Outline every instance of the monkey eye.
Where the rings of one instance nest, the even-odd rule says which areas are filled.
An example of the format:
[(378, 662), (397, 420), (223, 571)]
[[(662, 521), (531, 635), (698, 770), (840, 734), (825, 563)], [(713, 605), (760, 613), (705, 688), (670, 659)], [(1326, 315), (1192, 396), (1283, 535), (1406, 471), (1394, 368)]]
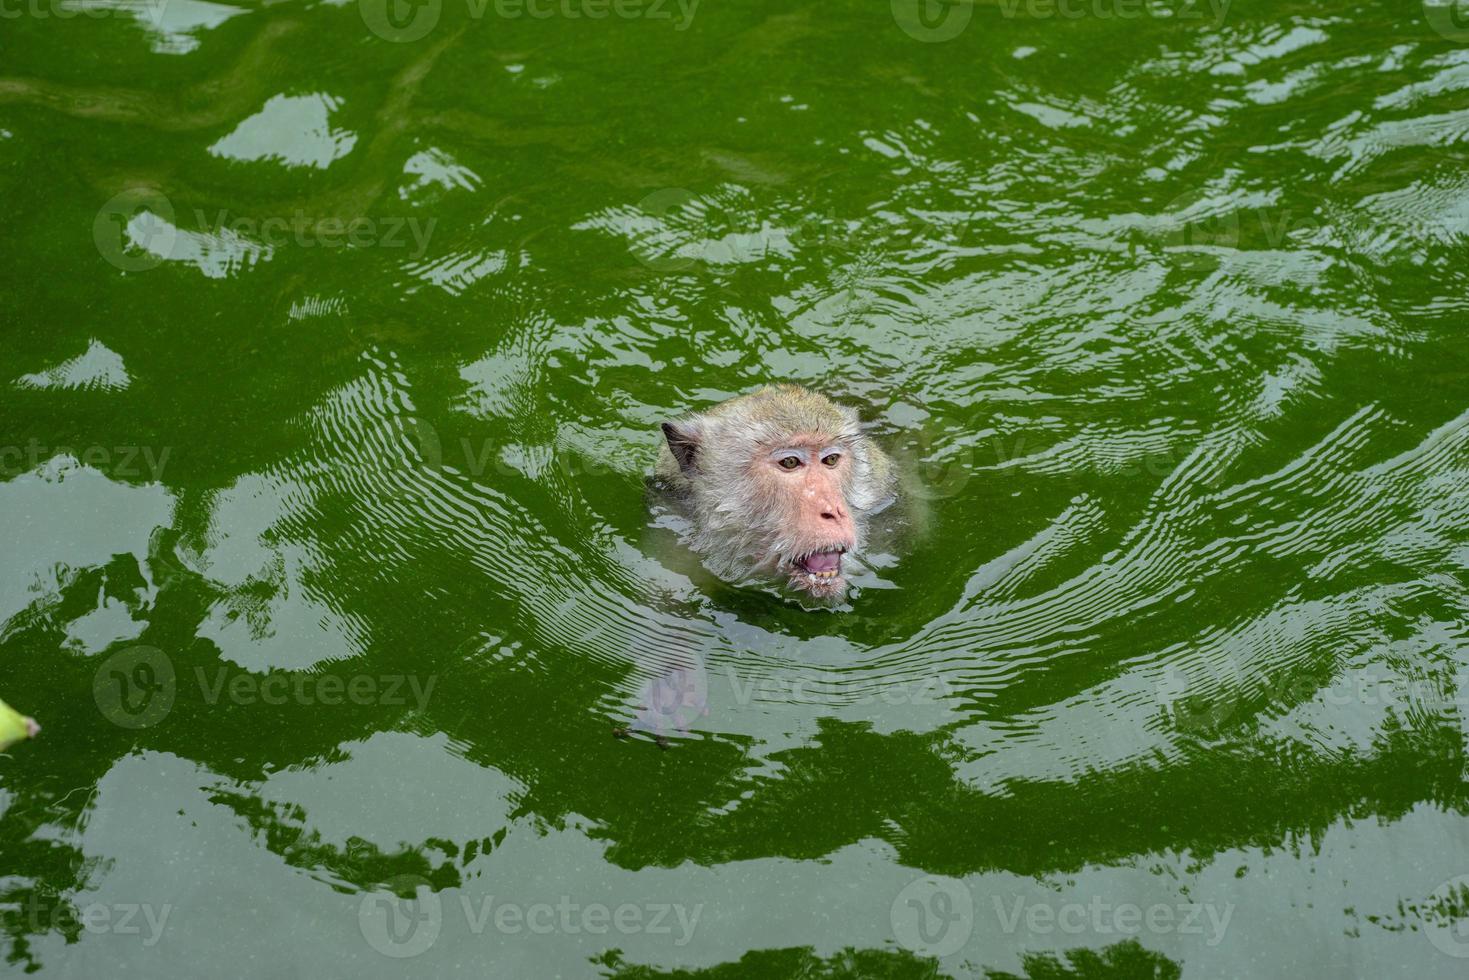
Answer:
[(794, 455), (788, 455), (778, 459), (778, 465), (787, 470), (794, 470), (802, 464), (800, 458)]
[(822, 460), (823, 464), (829, 467), (835, 467), (838, 463), (841, 457), (840, 453), (832, 452), (823, 457)]

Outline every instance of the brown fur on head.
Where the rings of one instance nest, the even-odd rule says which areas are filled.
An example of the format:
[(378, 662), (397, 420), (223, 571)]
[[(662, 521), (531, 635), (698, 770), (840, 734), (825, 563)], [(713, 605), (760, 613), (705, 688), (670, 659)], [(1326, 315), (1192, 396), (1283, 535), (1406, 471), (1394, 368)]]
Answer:
[(888, 457), (862, 433), (857, 413), (796, 385), (769, 386), (723, 403), (703, 413), (663, 425), (664, 440), (655, 474), (687, 499), (694, 527), (691, 544), (718, 575), (738, 579), (758, 572), (786, 578), (792, 586), (824, 599), (844, 596), (847, 585), (841, 557), (859, 549), (865, 515), (892, 498), (894, 481)]

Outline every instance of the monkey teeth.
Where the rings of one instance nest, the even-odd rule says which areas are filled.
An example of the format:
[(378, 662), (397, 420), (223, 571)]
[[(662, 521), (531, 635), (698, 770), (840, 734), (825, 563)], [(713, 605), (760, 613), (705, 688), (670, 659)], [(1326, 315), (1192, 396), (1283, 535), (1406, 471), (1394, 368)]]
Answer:
[(814, 589), (818, 586), (833, 585), (839, 580), (842, 572), (841, 556), (847, 549), (842, 546), (807, 553), (793, 561), (793, 579), (799, 582), (804, 578), (805, 587)]

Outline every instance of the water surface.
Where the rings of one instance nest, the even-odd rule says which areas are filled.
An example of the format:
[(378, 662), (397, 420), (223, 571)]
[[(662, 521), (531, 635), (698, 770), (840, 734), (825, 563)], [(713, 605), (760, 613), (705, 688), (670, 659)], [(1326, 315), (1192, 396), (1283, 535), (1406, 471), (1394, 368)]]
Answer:
[[(352, 976), (1462, 976), (1468, 954), (1469, 452), (1469, 17), (1439, 6), (1016, 0), (968, 5), (700, 3), (107, 3), (29, 0), (5, 15), (0, 83), (0, 261), (0, 694), (46, 729), (0, 762), (0, 945), (9, 968), (53, 974)], [(710, 582), (645, 498), (658, 423), (771, 380), (797, 380), (854, 404), (922, 487), (908, 521), (877, 543), (845, 609), (815, 614), (763, 591)]]

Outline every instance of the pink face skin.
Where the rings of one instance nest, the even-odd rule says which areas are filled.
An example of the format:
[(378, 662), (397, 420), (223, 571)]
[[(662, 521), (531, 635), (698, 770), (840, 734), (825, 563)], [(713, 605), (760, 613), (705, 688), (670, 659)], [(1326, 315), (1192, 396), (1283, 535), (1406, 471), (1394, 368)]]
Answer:
[(823, 598), (843, 595), (848, 584), (842, 571), (842, 554), (856, 547), (856, 529), (847, 504), (845, 488), (853, 468), (847, 452), (840, 444), (816, 435), (798, 437), (756, 459), (755, 469), (763, 489), (784, 503), (790, 550), (778, 556), (778, 570), (788, 575), (792, 586)]

